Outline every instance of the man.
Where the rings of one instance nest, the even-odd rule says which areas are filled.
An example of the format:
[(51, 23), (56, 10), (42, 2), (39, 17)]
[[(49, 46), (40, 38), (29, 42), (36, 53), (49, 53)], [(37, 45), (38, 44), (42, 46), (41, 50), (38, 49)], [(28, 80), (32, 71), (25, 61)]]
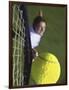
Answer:
[(34, 59), (37, 55), (38, 57), (38, 53), (35, 49), (39, 44), (40, 41), (42, 36), (43, 36), (44, 33), (46, 28), (46, 23), (43, 17), (41, 16), (43, 16), (41, 10), (38, 16), (37, 15), (33, 22), (32, 28), (31, 26), (30, 29), (30, 33), (31, 43), (33, 56)]

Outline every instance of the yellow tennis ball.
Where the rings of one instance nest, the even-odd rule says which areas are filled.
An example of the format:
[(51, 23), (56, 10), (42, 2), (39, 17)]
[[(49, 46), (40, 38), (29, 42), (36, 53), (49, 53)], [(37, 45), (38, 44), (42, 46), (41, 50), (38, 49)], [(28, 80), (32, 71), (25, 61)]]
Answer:
[(55, 58), (57, 57), (50, 53), (43, 53), (41, 54), (37, 57), (35, 59), (33, 63), (32, 64), (31, 75), (36, 84), (55, 84), (58, 80), (60, 76), (61, 68), (60, 70), (60, 65), (57, 58)]

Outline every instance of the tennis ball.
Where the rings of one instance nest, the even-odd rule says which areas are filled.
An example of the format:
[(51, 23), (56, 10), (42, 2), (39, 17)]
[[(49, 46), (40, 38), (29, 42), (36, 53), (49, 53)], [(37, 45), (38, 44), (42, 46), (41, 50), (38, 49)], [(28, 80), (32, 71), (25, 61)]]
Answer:
[(60, 70), (60, 65), (57, 58), (56, 57), (56, 56), (50, 53), (43, 53), (41, 54), (37, 57), (35, 59), (33, 63), (32, 62), (31, 75), (36, 84), (55, 84), (58, 80), (60, 76), (61, 68)]

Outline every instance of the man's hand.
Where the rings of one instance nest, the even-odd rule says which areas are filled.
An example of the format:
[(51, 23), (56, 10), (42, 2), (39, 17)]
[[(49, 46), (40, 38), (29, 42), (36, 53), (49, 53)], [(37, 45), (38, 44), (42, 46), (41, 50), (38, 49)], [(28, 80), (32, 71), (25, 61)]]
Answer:
[(38, 56), (38, 52), (34, 49), (32, 49), (33, 59)]

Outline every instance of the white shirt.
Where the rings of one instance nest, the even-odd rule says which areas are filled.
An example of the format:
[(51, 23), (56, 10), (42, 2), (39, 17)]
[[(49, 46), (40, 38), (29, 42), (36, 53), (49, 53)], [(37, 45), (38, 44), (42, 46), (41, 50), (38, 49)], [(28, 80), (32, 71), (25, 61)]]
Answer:
[(41, 37), (40, 35), (36, 33), (32, 27), (30, 27), (30, 34), (31, 44), (32, 48), (34, 48), (38, 46), (40, 41)]

